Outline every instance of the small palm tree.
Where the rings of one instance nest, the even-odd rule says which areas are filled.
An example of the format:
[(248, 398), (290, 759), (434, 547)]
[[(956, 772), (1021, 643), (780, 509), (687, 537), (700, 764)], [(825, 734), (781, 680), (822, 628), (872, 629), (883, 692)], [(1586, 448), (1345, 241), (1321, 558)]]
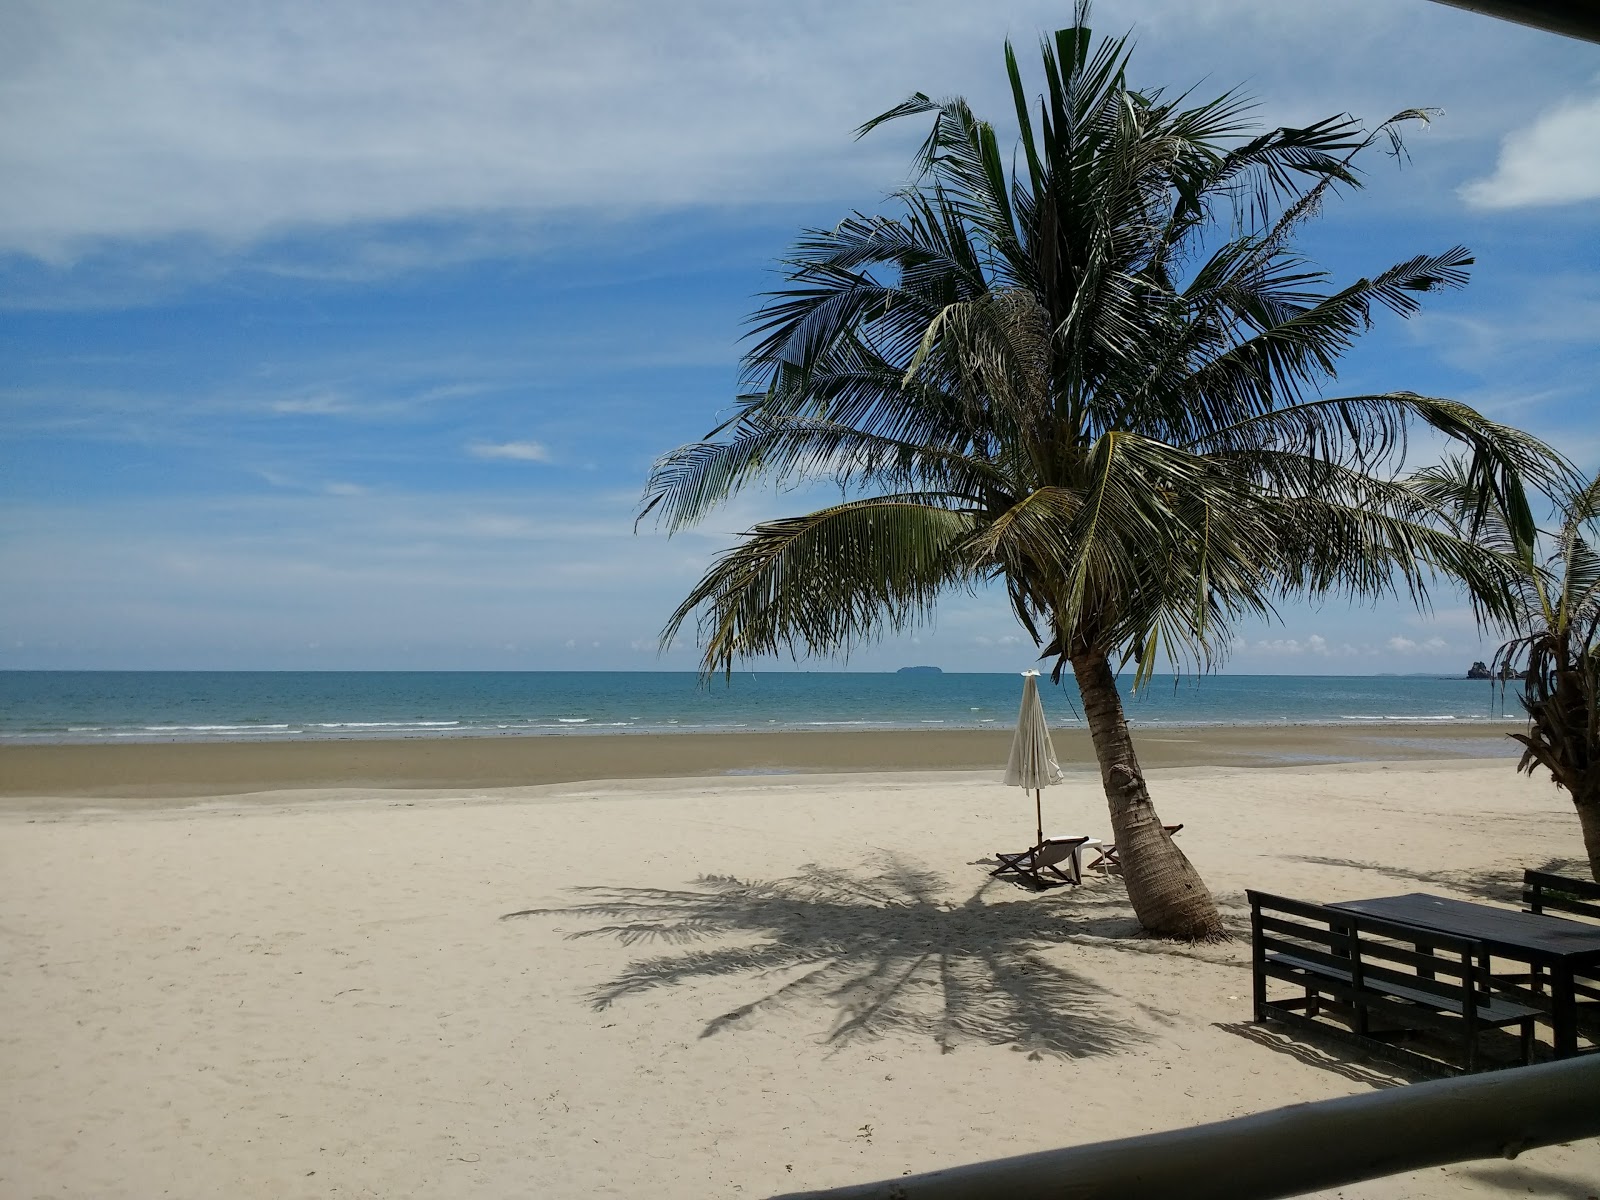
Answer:
[(1248, 128), (1246, 102), (1230, 94), (1192, 107), (1128, 87), (1123, 40), (1092, 46), (1081, 5), (1077, 24), (1042, 45), (1045, 88), (1035, 111), (1009, 44), (1005, 56), (1020, 130), (1019, 162), (1007, 169), (994, 130), (958, 99), (937, 103), (920, 94), (863, 126), (924, 114), (933, 119), (899, 217), (860, 214), (803, 236), (788, 263), (788, 286), (770, 295), (753, 320), (757, 343), (745, 361), (752, 386), (725, 424), (657, 461), (641, 511), (682, 529), (752, 482), (837, 481), (843, 501), (805, 515), (760, 523), (714, 563), (667, 623), (667, 642), (698, 612), (705, 671), (730, 670), (736, 657), (840, 651), (927, 618), (945, 590), (998, 585), (1057, 678), (1070, 666), (1081, 693), (1134, 911), (1147, 930), (1182, 937), (1218, 936), (1222, 922), (1207, 888), (1156, 815), (1128, 729), (1115, 674), (1131, 662), (1140, 684), (1163, 657), (1180, 669), (1216, 664), (1238, 619), (1272, 616), (1279, 598), (1404, 594), (1424, 604), (1435, 572), (1461, 580), (1488, 616), (1505, 614), (1507, 562), (1462, 536), (1444, 510), (1397, 478), (1408, 426), (1420, 421), (1468, 448), (1473, 485), (1531, 529), (1519, 478), (1544, 462), (1539, 444), (1454, 402), (1401, 392), (1333, 399), (1316, 393), (1379, 305), (1405, 316), (1417, 307), (1416, 293), (1462, 285), (1471, 258), (1462, 248), (1416, 258), (1336, 290), (1292, 248), (1292, 235), (1334, 188), (1359, 186), (1354, 157), (1424, 113), (1404, 112), (1369, 134), (1348, 116), (1258, 134)]
[(1600, 531), (1600, 479), (1599, 475), (1567, 500), (1554, 550), (1542, 564), (1528, 555), (1521, 634), (1500, 648), (1495, 664), (1523, 670), (1522, 701), (1530, 720), (1527, 731), (1511, 735), (1526, 747), (1517, 768), (1531, 775), (1541, 766), (1549, 771), (1554, 782), (1569, 793), (1578, 813), (1592, 877), (1600, 882), (1600, 635), (1600, 557), (1595, 548), (1595, 534)]
[(1571, 797), (1577, 810), (1593, 877), (1600, 882), (1600, 556), (1595, 547), (1600, 529), (1600, 475), (1581, 483), (1569, 471), (1557, 482), (1556, 495), (1561, 522), (1558, 531), (1530, 541), (1514, 535), (1503, 511), (1493, 504), (1483, 511), (1464, 464), (1453, 458), (1417, 474), (1411, 484), (1432, 503), (1453, 509), (1459, 520), (1470, 522), (1480, 543), (1502, 557), (1516, 561), (1520, 570), (1509, 591), (1514, 601), (1510, 627), (1516, 635), (1501, 645), (1483, 676), (1501, 683), (1521, 680), (1520, 700), (1529, 719), (1527, 730), (1509, 735), (1525, 747), (1517, 768), (1531, 776), (1542, 766)]
[(1531, 775), (1539, 766), (1548, 770), (1554, 782), (1569, 793), (1579, 817), (1592, 877), (1600, 882), (1600, 636), (1600, 560), (1594, 541), (1600, 509), (1599, 475), (1568, 504), (1555, 552), (1540, 571), (1530, 572), (1537, 607), (1530, 609), (1527, 631), (1501, 648), (1496, 658), (1514, 669), (1523, 668), (1522, 700), (1529, 717), (1528, 731), (1511, 735), (1526, 747), (1517, 767)]

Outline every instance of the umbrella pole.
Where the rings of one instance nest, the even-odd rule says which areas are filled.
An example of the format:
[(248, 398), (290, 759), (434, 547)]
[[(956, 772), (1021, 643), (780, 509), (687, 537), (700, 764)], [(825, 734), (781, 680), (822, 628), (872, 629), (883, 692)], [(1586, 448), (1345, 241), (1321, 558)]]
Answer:
[(1037, 836), (1036, 845), (1042, 845), (1043, 841), (1042, 830), (1042, 804), (1040, 798), (1040, 789), (1035, 788), (1036, 804), (1036, 808)]

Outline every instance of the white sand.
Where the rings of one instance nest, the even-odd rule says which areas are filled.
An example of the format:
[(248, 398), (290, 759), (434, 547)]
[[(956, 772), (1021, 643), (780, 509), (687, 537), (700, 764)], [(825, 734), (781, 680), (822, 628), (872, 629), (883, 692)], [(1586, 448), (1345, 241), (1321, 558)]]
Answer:
[[(1251, 1031), (1246, 945), (1186, 948), (1134, 939), (1125, 895), (1114, 877), (1038, 896), (990, 881), (976, 859), (1027, 843), (1032, 805), (988, 774), (864, 775), (573, 785), (479, 793), (282, 792), (151, 811), (93, 799), (87, 812), (19, 801), (0, 816), (0, 937), (7, 966), (0, 984), (0, 1195), (7, 1197), (394, 1197), (763, 1196), (1192, 1124), (1390, 1084), (1392, 1069)], [(1575, 818), (1561, 794), (1500, 762), (1152, 771), (1160, 811), (1237, 923), (1247, 885), (1322, 901), (1426, 889), (1473, 899), (1581, 846)], [(1587, 1196), (1600, 1180), (1600, 1144), (1589, 1143), (1344, 1188), (1341, 1197)], [(1044, 797), (1050, 829), (1107, 833), (1095, 779), (1081, 774)], [(701, 875), (767, 882), (804, 875), (810, 863), (834, 877), (762, 891), (695, 883)], [(642, 987), (597, 1010), (592, 996), (631, 979)], [(574, 911), (608, 898), (610, 916)]]

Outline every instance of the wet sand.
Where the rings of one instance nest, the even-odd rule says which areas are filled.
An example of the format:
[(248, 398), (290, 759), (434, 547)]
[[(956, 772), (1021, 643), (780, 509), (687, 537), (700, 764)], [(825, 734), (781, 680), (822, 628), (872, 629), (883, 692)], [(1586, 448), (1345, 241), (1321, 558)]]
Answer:
[[(766, 774), (1000, 769), (1006, 760), (1012, 731), (994, 730), (818, 732), (320, 740), (269, 742), (52, 745), (0, 746), (0, 797), (115, 798), (166, 805), (183, 799), (305, 788), (498, 788), (615, 779), (671, 778)], [(1516, 754), (1504, 723), (1385, 723), (1380, 728), (1315, 726), (1136, 729), (1134, 738), (1144, 765), (1150, 768), (1212, 766), (1272, 766), (1360, 761), (1437, 759)], [(1094, 761), (1086, 730), (1057, 730), (1051, 735), (1064, 768), (1094, 770)]]

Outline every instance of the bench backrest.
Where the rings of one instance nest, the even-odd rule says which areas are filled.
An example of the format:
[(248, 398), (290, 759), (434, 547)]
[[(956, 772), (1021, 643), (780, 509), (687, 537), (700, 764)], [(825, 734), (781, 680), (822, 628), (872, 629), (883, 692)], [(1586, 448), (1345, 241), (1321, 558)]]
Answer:
[(1530, 869), (1525, 871), (1523, 898), (1528, 912), (1538, 913), (1556, 911), (1600, 920), (1600, 883)]
[(1478, 942), (1452, 935), (1251, 890), (1247, 892), (1252, 908), (1252, 956), (1260, 966), (1268, 954), (1288, 955), (1330, 970), (1350, 972), (1356, 991), (1388, 984), (1424, 994), (1436, 1000), (1440, 1009), (1472, 1017), (1475, 1009), (1488, 1003), (1486, 982), (1476, 965), (1481, 949)]

